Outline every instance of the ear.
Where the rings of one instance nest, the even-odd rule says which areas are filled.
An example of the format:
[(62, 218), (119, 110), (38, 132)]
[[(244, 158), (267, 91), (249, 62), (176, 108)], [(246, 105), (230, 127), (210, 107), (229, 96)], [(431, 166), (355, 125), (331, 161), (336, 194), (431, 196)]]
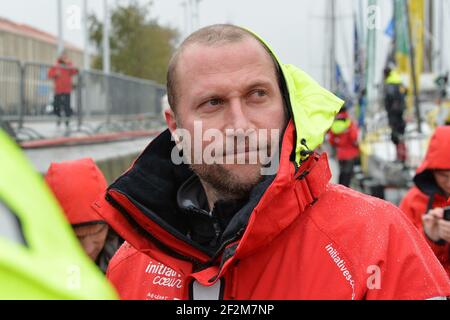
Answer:
[(168, 109), (164, 111), (164, 113), (165, 119), (168, 127), (175, 139), (175, 141), (177, 137), (174, 135), (177, 128), (176, 117), (172, 109)]

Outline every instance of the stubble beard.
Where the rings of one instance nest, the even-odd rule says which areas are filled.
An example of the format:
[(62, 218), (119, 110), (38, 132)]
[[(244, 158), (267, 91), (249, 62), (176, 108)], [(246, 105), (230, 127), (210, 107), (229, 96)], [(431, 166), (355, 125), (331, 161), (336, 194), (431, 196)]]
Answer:
[[(185, 154), (183, 157), (189, 157), (191, 161), (188, 161), (190, 169), (198, 176), (208, 195), (212, 195), (214, 199), (221, 200), (239, 200), (249, 198), (250, 193), (254, 187), (260, 183), (263, 179), (263, 166), (259, 161), (259, 154), (257, 163), (235, 164), (227, 164), (217, 163), (211, 164), (193, 162), (194, 154), (189, 155)], [(270, 140), (264, 150), (265, 154), (272, 155)], [(178, 119), (177, 124), (178, 128), (183, 128), (182, 124)], [(237, 144), (235, 144), (236, 151), (238, 149)], [(193, 140), (190, 145), (194, 145)], [(237, 156), (235, 153), (235, 160)], [(191, 149), (191, 152), (195, 150)]]
[[(214, 194), (217, 199), (225, 200), (238, 199), (243, 199), (248, 198), (251, 191), (262, 179), (261, 170), (261, 166), (257, 165), (232, 165), (241, 167), (236, 170), (227, 169), (226, 165), (216, 164), (191, 164), (190, 167), (193, 172), (199, 177), (205, 187), (206, 187)], [(242, 175), (235, 172), (236, 171), (244, 171)]]

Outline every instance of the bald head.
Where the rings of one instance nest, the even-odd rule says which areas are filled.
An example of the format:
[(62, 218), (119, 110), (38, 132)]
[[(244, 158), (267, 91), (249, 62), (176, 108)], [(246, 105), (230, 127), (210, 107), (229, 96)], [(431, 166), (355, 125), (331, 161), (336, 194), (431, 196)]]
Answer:
[(174, 54), (169, 64), (167, 76), (167, 93), (169, 104), (172, 110), (175, 111), (178, 101), (177, 84), (178, 78), (177, 71), (180, 58), (188, 47), (196, 45), (211, 47), (219, 47), (224, 45), (237, 43), (252, 39), (258, 41), (260, 44), (271, 58), (274, 64), (274, 70), (279, 78), (278, 65), (266, 47), (252, 34), (248, 31), (240, 27), (226, 24), (219, 24), (203, 28), (195, 32), (186, 38)]

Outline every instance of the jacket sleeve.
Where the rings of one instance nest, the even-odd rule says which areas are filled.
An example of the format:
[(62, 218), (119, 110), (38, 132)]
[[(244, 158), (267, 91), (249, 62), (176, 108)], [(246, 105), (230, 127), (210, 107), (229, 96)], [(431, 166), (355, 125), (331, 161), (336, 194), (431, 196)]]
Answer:
[(70, 61), (66, 66), (67, 73), (71, 76), (73, 76), (79, 73), (78, 69), (75, 67), (73, 65)]
[(400, 205), (400, 208), (402, 211), (415, 226), (419, 232), (423, 237), (436, 256), (440, 260), (442, 264), (448, 264), (448, 255), (450, 251), (450, 245), (447, 243), (444, 245), (436, 243), (427, 237), (423, 228), (422, 216), (425, 214), (426, 208), (426, 204), (415, 196), (414, 188), (405, 196)]
[(350, 137), (352, 142), (356, 147), (358, 144), (358, 127), (352, 122), (350, 129)]
[(328, 140), (331, 146), (335, 147), (336, 146), (336, 142), (335, 140), (336, 136), (330, 131), (328, 133)]
[(71, 68), (70, 71), (70, 73), (73, 77), (73, 75), (77, 75), (79, 72), (79, 70), (75, 68)]
[(422, 230), (422, 223), (421, 219), (417, 219), (418, 216), (415, 211), (416, 211), (413, 207), (414, 196), (410, 190), (401, 202), (399, 207), (401, 210), (411, 222), (415, 225), (418, 230)]
[(55, 79), (57, 77), (56, 72), (57, 74), (56, 69), (56, 67), (51, 67), (48, 72), (48, 78), (51, 79)]

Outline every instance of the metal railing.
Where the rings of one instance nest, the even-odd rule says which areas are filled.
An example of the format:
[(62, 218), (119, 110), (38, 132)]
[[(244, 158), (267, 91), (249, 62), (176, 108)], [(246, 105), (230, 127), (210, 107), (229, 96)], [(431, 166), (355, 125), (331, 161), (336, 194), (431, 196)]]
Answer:
[(22, 77), (22, 72), (23, 70), (20, 63), (16, 60), (4, 58), (5, 59), (0, 59), (0, 116), (3, 118), (7, 117), (14, 118), (18, 118), (20, 114), (21, 110), (21, 103), (22, 99), (21, 95)]
[[(166, 91), (164, 87), (152, 81), (135, 78), (119, 74), (105, 74), (99, 71), (81, 71), (73, 77), (73, 89), (71, 95), (71, 106), (77, 130), (92, 133), (103, 131), (115, 131), (143, 129), (153, 125), (155, 121), (159, 122), (162, 108), (161, 101)], [(48, 77), (48, 72), (52, 66), (44, 64), (30, 63), (22, 63), (14, 59), (0, 58), (0, 124), (6, 123), (16, 131), (26, 135), (40, 137), (39, 132), (35, 132), (31, 123), (46, 122), (57, 122), (54, 113), (54, 81)]]

